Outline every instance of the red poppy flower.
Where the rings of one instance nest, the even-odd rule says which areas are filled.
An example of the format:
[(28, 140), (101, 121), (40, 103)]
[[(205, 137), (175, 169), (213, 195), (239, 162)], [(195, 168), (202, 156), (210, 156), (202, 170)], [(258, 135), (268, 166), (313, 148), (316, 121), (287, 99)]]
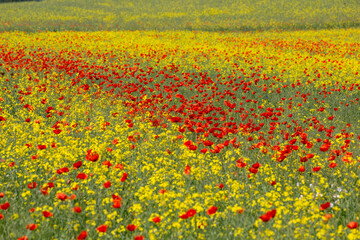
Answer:
[(59, 134), (63, 131), (59, 129), (56, 129), (52, 131), (56, 134)]
[(99, 154), (95, 152), (92, 152), (92, 149), (91, 149), (87, 151), (86, 160), (93, 161), (91, 162), (96, 162), (99, 158)]
[(137, 226), (132, 224), (130, 224), (126, 227), (128, 231), (135, 231), (137, 228)]
[(100, 226), (96, 228), (98, 232), (106, 232), (107, 230), (107, 226), (105, 225), (100, 225)]
[(123, 170), (124, 168), (125, 167), (121, 164), (119, 163), (117, 164), (112, 168), (117, 169)]
[(61, 168), (57, 170), (57, 174), (61, 174), (60, 175), (63, 173), (69, 172), (69, 169), (66, 167), (62, 168)]
[(83, 180), (88, 178), (88, 175), (84, 173), (79, 173), (76, 178), (81, 179)]
[(81, 213), (81, 207), (79, 206), (77, 206), (73, 208), (73, 211), (77, 213)]
[(126, 172), (124, 172), (122, 177), (121, 177), (120, 181), (123, 182), (127, 179), (128, 175)]
[(5, 195), (3, 192), (0, 192), (0, 198), (3, 198)]
[(104, 187), (107, 188), (111, 187), (111, 183), (112, 182), (108, 181), (104, 183)]
[(351, 221), (347, 226), (348, 228), (353, 229), (358, 228), (358, 223), (353, 221)]
[(115, 208), (120, 208), (121, 206), (121, 200), (113, 200), (113, 202), (114, 202), (112, 206)]
[(225, 188), (224, 187), (224, 186), (221, 182), (218, 187), (221, 189)]
[(168, 191), (164, 189), (160, 189), (159, 192), (161, 194), (163, 194)]
[(157, 216), (158, 217), (155, 217), (151, 220), (155, 223), (157, 223), (161, 221), (161, 218)]
[(267, 222), (271, 220), (271, 216), (267, 214), (265, 214), (259, 217), (263, 222)]
[(39, 145), (36, 147), (40, 150), (46, 149), (46, 145)]
[(207, 140), (203, 142), (204, 146), (212, 146), (214, 143), (212, 141), (208, 140)]
[(249, 170), (251, 173), (256, 174), (257, 174), (258, 170), (258, 168), (256, 168), (250, 167)]
[(16, 240), (28, 240), (28, 237), (26, 236), (21, 236), (23, 237), (20, 237)]
[(331, 168), (335, 168), (337, 165), (337, 163), (333, 162), (329, 164), (330, 169)]
[(26, 227), (26, 229), (33, 231), (34, 230), (38, 227), (37, 226), (36, 224), (28, 224)]
[(304, 166), (300, 166), (299, 171), (300, 172), (305, 172), (305, 167)]
[(9, 202), (7, 202), (5, 203), (1, 205), (0, 204), (0, 209), (5, 210), (9, 208), (10, 206)]
[(324, 144), (320, 147), (320, 151), (325, 152), (329, 150), (331, 146), (330, 144)]
[(78, 236), (76, 239), (77, 240), (83, 240), (87, 238), (87, 232), (86, 231), (82, 231)]
[(324, 215), (325, 221), (324, 219), (325, 222), (331, 219), (333, 216), (332, 214), (326, 214)]
[(180, 218), (185, 219), (192, 217), (196, 214), (196, 210), (194, 209), (190, 209), (184, 214), (179, 216)]
[(207, 210), (207, 214), (210, 215), (215, 214), (216, 213), (218, 208), (216, 206), (212, 206)]
[(60, 199), (62, 201), (66, 200), (68, 198), (66, 194), (62, 193), (57, 193), (57, 195), (56, 195), (58, 199)]
[(269, 211), (265, 214), (259, 217), (263, 222), (267, 222), (273, 218), (275, 217), (276, 213), (276, 209), (272, 209), (274, 210)]
[(48, 211), (44, 211), (42, 212), (44, 217), (47, 218), (53, 216), (53, 213), (52, 213)]
[(112, 163), (109, 161), (105, 161), (101, 163), (103, 164), (101, 165), (104, 165), (108, 167), (108, 168), (112, 166)]
[(29, 189), (33, 189), (37, 187), (37, 183), (35, 182), (31, 182), (33, 183), (30, 183), (27, 185)]
[(184, 171), (185, 175), (189, 175), (191, 171), (191, 167), (188, 165), (186, 166)]
[(144, 240), (144, 236), (136, 236), (135, 235), (134, 240)]
[(74, 169), (77, 169), (81, 167), (82, 165), (82, 161), (77, 161), (79, 162), (75, 162), (73, 165)]
[(256, 168), (256, 169), (261, 167), (261, 166), (258, 162), (254, 164), (253, 163), (252, 168)]
[(313, 170), (313, 172), (317, 172), (320, 171), (321, 167), (317, 166), (319, 167), (314, 167)]
[(202, 149), (200, 151), (201, 153), (205, 153), (209, 150), (206, 148)]
[(322, 211), (330, 207), (331, 203), (330, 205), (330, 202), (326, 202), (325, 204), (321, 204), (320, 209)]
[(3, 220), (4, 218), (4, 217), (0, 212), (0, 220)]

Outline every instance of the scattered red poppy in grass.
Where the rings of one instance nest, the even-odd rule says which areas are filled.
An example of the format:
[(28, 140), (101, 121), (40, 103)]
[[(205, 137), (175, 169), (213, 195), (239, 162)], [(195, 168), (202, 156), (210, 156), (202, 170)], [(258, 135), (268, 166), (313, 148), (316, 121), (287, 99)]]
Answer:
[(84, 180), (88, 178), (88, 175), (84, 173), (79, 173), (76, 178), (83, 180)]
[(117, 169), (123, 170), (124, 168), (125, 167), (121, 164), (119, 163), (117, 164), (112, 168)]
[(305, 167), (304, 166), (300, 166), (299, 168), (299, 172), (305, 172)]
[(218, 208), (215, 206), (210, 206), (212, 207), (208, 208), (207, 213), (209, 215), (215, 214), (216, 213)]
[(191, 167), (188, 165), (186, 166), (184, 171), (185, 175), (189, 175), (191, 171)]
[(53, 213), (52, 213), (48, 211), (44, 211), (42, 212), (44, 217), (47, 218), (53, 216)]
[(346, 226), (350, 229), (353, 229), (358, 228), (358, 223), (353, 221), (349, 222), (350, 223)]
[(46, 149), (46, 145), (39, 145), (36, 147), (40, 150)]
[(28, 237), (26, 236), (21, 236), (23, 237), (20, 237), (16, 240), (28, 240)]
[(209, 150), (206, 148), (202, 149), (200, 151), (201, 153), (205, 153)]
[(261, 216), (260, 215), (260, 219), (264, 222), (267, 222), (271, 220), (271, 219), (275, 217), (276, 213), (276, 209), (272, 209), (274, 210), (269, 211), (265, 214)]
[(61, 168), (57, 170), (57, 174), (61, 174), (60, 175), (63, 173), (69, 172), (69, 169), (66, 167), (62, 168)]
[(331, 206), (330, 202), (325, 202), (327, 203), (321, 204), (320, 209), (321, 211), (325, 210)]
[(76, 169), (80, 168), (82, 165), (82, 161), (78, 161), (73, 164), (73, 168)]
[(161, 221), (161, 219), (158, 215), (157, 217), (155, 217), (151, 220), (155, 223), (157, 223)]
[(159, 192), (161, 194), (163, 194), (167, 192), (168, 191), (164, 189), (160, 189)]
[(0, 213), (0, 220), (3, 220), (4, 218), (3, 214)]
[(196, 213), (197, 211), (194, 209), (189, 209), (186, 213), (179, 216), (179, 217), (183, 219), (187, 219), (193, 217)]
[(250, 167), (249, 170), (251, 173), (256, 174), (257, 174), (258, 170), (258, 168), (256, 168)]
[(332, 214), (325, 214), (324, 217), (325, 219), (324, 220), (325, 222), (331, 219), (333, 216)]
[(126, 227), (128, 231), (135, 231), (137, 228), (137, 226), (132, 224), (128, 224), (130, 225), (126, 225), (128, 226)]
[(80, 206), (77, 206), (73, 208), (73, 211), (77, 213), (81, 213), (81, 211), (82, 211)]
[(66, 194), (62, 193), (57, 193), (57, 195), (56, 195), (58, 199), (60, 199), (62, 201), (66, 200), (68, 198)]
[(0, 209), (5, 210), (7, 210), (10, 206), (9, 202), (7, 202), (5, 203), (1, 205), (0, 204)]
[(120, 180), (122, 182), (126, 181), (126, 180), (128, 176), (129, 175), (125, 172), (124, 171), (123, 175)]
[(82, 240), (86, 239), (88, 235), (86, 231), (83, 231), (77, 236), (76, 240)]
[(104, 188), (108, 188), (111, 187), (111, 183), (112, 182), (108, 181), (104, 183)]
[(330, 149), (331, 145), (329, 144), (324, 143), (320, 148), (320, 151), (325, 152), (326, 152)]
[(29, 224), (26, 226), (26, 230), (27, 229), (31, 231), (35, 230), (37, 227), (37, 225), (35, 224)]
[(113, 204), (112, 207), (116, 208), (120, 208), (121, 206), (121, 200), (113, 200)]
[(144, 240), (144, 236), (136, 236), (135, 235), (134, 240)]
[(311, 170), (314, 172), (316, 172), (320, 171), (321, 167), (319, 166), (315, 167)]
[(33, 183), (30, 183), (27, 185), (29, 189), (33, 189), (37, 187), (37, 183), (35, 182), (31, 182)]
[(94, 153), (92, 149), (91, 149), (87, 151), (86, 160), (93, 162), (96, 162), (99, 158), (99, 154), (95, 152)]
[(329, 164), (330, 169), (331, 168), (335, 168), (337, 165), (337, 163), (333, 162)]
[(59, 129), (56, 129), (52, 131), (56, 134), (59, 134), (63, 131)]
[(5, 195), (3, 192), (0, 192), (0, 198), (3, 198)]
[(102, 162), (102, 165), (104, 165), (108, 167), (109, 169), (112, 165), (112, 163), (111, 162), (106, 160), (107, 161)]
[(96, 228), (98, 232), (106, 232), (107, 230), (107, 225), (100, 225), (100, 226)]

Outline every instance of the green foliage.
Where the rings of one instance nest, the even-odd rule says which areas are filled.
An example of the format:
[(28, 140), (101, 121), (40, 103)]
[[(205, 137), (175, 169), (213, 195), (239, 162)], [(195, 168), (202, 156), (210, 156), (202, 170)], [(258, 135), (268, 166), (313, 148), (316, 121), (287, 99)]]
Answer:
[(48, 0), (39, 2), (29, 2), (0, 4), (0, 31), (14, 30), (29, 31), (40, 31), (84, 30), (88, 31), (111, 30), (185, 30), (208, 31), (250, 31), (275, 29), (280, 30), (315, 29), (357, 27), (360, 23), (360, 2), (356, 0), (298, 0), (294, 1), (286, 0), (246, 0), (242, 1), (198, 0), (184, 0), (180, 1), (170, 0), (79, 0), (75, 1), (65, 0)]

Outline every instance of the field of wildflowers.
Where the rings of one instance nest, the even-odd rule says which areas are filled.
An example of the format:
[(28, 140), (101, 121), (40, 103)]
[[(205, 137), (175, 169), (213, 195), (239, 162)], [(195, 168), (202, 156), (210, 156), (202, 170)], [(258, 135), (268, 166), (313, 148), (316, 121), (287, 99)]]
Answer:
[(79, 31), (127, 30), (174, 30), (219, 31), (246, 31), (275, 29), (280, 30), (339, 28), (360, 26), (360, 2), (356, 0), (243, 0), (224, 1), (218, 0), (75, 0), (44, 0), (36, 2), (32, 1), (19, 3), (8, 3), (0, 4), (0, 31), (9, 31), (18, 30), (36, 32), (40, 30), (53, 31), (62, 31), (66, 30)]
[(147, 32), (79, 32), (45, 33), (3, 32), (0, 36), (0, 150), (0, 232), (3, 239), (176, 239), (232, 239), (236, 238), (285, 239), (302, 237), (306, 239), (357, 238), (360, 233), (357, 227), (360, 220), (359, 189), (360, 132), (359, 91), (359, 29), (314, 31), (245, 33)]
[[(354, 239), (360, 239), (360, 176), (360, 35), (357, 28), (290, 31), (235, 32), (201, 31), (100, 31), (100, 26), (116, 27), (99, 22), (82, 32), (65, 31), (57, 32), (46, 31), (46, 19), (53, 21), (56, 17), (37, 16), (40, 23), (24, 25), (20, 18), (12, 18), (12, 22), (2, 21), (15, 13), (8, 12), (0, 17), (1, 30), (14, 30), (0, 33), (0, 239), (136, 239)], [(83, 27), (80, 17), (72, 26), (70, 17), (65, 29)], [(42, 6), (39, 1), (16, 6)], [(0, 8), (15, 9), (15, 5), (1, 4)], [(88, 1), (91, 6), (100, 1)], [(199, 20), (199, 29), (205, 28)]]

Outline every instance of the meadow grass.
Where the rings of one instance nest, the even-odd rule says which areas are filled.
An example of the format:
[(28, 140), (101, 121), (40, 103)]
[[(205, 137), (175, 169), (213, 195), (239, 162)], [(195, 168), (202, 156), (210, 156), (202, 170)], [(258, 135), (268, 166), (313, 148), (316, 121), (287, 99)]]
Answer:
[(284, 0), (255, 0), (233, 1), (203, 0), (107, 0), (100, 1), (96, 0), (80, 0), (76, 1), (64, 0), (46, 0), (38, 2), (25, 2), (0, 4), (0, 23), (0, 31), (16, 30), (27, 31), (62, 31), (66, 30), (79, 31), (122, 30), (184, 30), (207, 31), (243, 31), (266, 30), (272, 29), (283, 30), (316, 29), (357, 27), (360, 22), (360, 3), (356, 0), (298, 0), (294, 1)]

